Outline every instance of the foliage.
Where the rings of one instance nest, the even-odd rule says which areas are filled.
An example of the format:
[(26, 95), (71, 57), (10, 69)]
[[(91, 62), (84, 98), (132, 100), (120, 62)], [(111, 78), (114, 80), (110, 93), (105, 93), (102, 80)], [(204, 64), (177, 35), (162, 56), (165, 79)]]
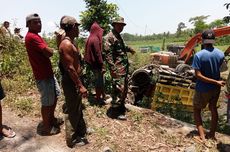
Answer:
[(112, 19), (118, 16), (117, 12), (118, 8), (116, 4), (112, 4), (112, 3), (109, 4), (108, 5), (106, 0), (85, 0), (87, 10), (81, 13), (80, 15), (81, 25), (84, 30), (89, 31), (91, 26), (95, 21), (99, 23), (100, 25), (104, 30), (104, 34), (105, 34), (110, 30), (110, 26), (109, 26), (112, 21)]
[(190, 18), (189, 21), (190, 22), (195, 26), (194, 31), (195, 34), (199, 33), (208, 28), (209, 27), (208, 24), (206, 24), (204, 20), (206, 20), (209, 16), (210, 15), (205, 16), (201, 15), (203, 16), (198, 16)]
[(190, 32), (186, 32), (186, 33), (185, 35), (183, 31), (180, 37), (176, 37), (176, 34), (165, 33), (159, 34), (148, 35), (144, 36), (140, 35), (134, 35), (126, 33), (122, 34), (123, 39), (127, 42), (137, 45), (140, 41), (142, 43), (140, 44), (153, 43), (162, 43), (159, 46), (160, 47), (162, 47), (162, 44), (164, 38), (166, 43), (168, 42), (166, 41), (175, 42), (185, 42), (187, 38), (191, 36), (188, 34), (187, 33), (189, 33)]
[[(230, 21), (230, 12), (229, 15), (224, 17), (223, 20), (227, 25)], [(230, 3), (225, 3), (224, 5), (229, 12), (230, 10), (229, 8), (230, 4)]]
[[(226, 117), (227, 116), (224, 115), (220, 116), (218, 122), (218, 126), (217, 131), (222, 133), (230, 135), (230, 131), (229, 126), (226, 125), (227, 119), (226, 121)], [(210, 120), (209, 120), (207, 124), (210, 124)]]
[[(93, 89), (95, 85), (94, 81), (95, 83), (94, 77), (95, 77), (92, 71), (88, 65), (84, 64), (83, 69), (83, 74), (82, 78), (85, 78), (83, 79), (84, 85), (85, 86), (86, 86), (88, 91), (91, 92), (92, 88)], [(109, 68), (108, 70), (108, 66), (106, 63), (107, 68), (106, 66), (106, 73), (104, 75), (104, 89), (105, 93), (110, 94), (111, 94), (112, 89), (111, 80), (112, 79), (110, 75)]]
[(154, 33), (150, 35), (144, 35), (146, 36), (134, 34), (124, 33), (122, 35), (125, 41), (133, 41), (137, 42), (138, 41), (142, 41), (142, 43), (146, 41), (160, 41), (162, 42), (165, 37), (167, 43), (167, 41), (169, 41), (173, 42), (177, 41), (185, 43), (189, 38), (193, 36), (197, 33), (201, 32), (206, 29), (211, 28), (216, 28), (226, 26), (228, 25), (221, 19), (220, 19), (215, 20), (209, 24), (204, 21), (210, 16), (198, 16), (190, 18), (189, 22), (191, 22), (194, 26), (194, 28), (188, 29), (190, 28), (186, 28), (185, 24), (182, 22), (181, 21), (178, 25), (177, 31), (175, 34), (171, 33), (162, 33), (156, 34)]
[(148, 97), (144, 96), (142, 100), (143, 101), (138, 102), (138, 105), (141, 107), (151, 109), (152, 99), (152, 97)]
[(0, 45), (2, 46), (1, 51), (0, 65), (1, 71), (1, 77), (12, 78), (16, 75), (24, 75), (27, 77), (27, 81), (31, 82), (32, 76), (31, 71), (25, 49), (24, 44), (14, 39), (2, 36), (1, 34), (0, 36)]
[(44, 39), (47, 43), (49, 47), (54, 49), (54, 51), (53, 56), (49, 59), (51, 59), (51, 63), (52, 63), (53, 70), (57, 79), (60, 80), (61, 78), (61, 77), (58, 65), (59, 61), (59, 55), (57, 46), (55, 37), (51, 38), (44, 37)]
[(185, 23), (181, 22), (178, 24), (177, 32), (176, 30), (176, 35), (178, 38), (181, 34), (182, 33), (182, 29), (186, 28)]
[(155, 106), (158, 112), (168, 115), (169, 115), (174, 118), (179, 120), (184, 121), (188, 123), (193, 123), (192, 114), (190, 112), (186, 111), (184, 106), (183, 105), (179, 96), (180, 95), (176, 95), (172, 97), (169, 101), (166, 101), (166, 96), (161, 92), (156, 92), (156, 97), (157, 95), (156, 102), (152, 104), (156, 104)]
[(223, 20), (219, 19), (215, 20), (209, 24), (209, 28), (214, 29), (212, 28), (217, 28), (221, 27), (226, 26), (226, 24)]
[(161, 48), (161, 50), (165, 50), (165, 38), (163, 38), (163, 42)]

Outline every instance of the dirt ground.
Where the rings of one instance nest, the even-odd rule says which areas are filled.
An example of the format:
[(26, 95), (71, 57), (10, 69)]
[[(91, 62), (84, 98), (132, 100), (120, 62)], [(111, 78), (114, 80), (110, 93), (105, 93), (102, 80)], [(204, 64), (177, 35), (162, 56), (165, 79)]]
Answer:
[[(127, 105), (128, 109), (133, 109), (126, 113), (129, 115), (127, 121), (123, 121), (109, 118), (106, 113), (110, 105), (108, 105), (101, 107), (88, 105), (88, 102), (84, 102), (86, 106), (84, 114), (87, 124), (93, 131), (90, 135), (86, 135), (90, 143), (82, 147), (75, 147), (71, 149), (66, 146), (65, 141), (65, 127), (62, 125), (60, 134), (53, 136), (41, 136), (37, 134), (37, 127), (41, 119), (40, 115), (35, 115), (29, 116), (27, 115), (23, 116), (17, 113), (10, 108), (3, 105), (3, 122), (14, 129), (17, 135), (12, 139), (0, 137), (0, 151), (3, 152), (65, 152), (112, 152), (143, 152), (164, 152), (168, 151), (173, 152), (187, 151), (191, 152), (202, 151), (226, 151), (230, 150), (230, 136), (217, 133), (217, 141), (215, 142), (210, 140), (203, 144), (195, 141), (192, 137), (196, 134), (195, 127), (193, 126), (165, 116), (151, 110), (143, 109)], [(57, 109), (59, 111), (58, 115), (62, 118), (61, 108), (59, 105)]]

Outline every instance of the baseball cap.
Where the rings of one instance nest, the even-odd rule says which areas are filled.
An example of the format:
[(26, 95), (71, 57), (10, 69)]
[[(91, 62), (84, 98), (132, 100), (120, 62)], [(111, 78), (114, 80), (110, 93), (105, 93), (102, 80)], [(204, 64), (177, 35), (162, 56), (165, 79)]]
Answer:
[(202, 34), (202, 43), (205, 44), (213, 44), (215, 41), (215, 34), (213, 30), (205, 30)]
[(32, 13), (34, 14), (29, 14), (26, 18), (26, 27), (28, 27), (27, 22), (28, 24), (28, 20), (29, 21), (37, 19), (40, 19), (40, 16), (36, 13)]
[(80, 23), (78, 23), (76, 19), (74, 17), (68, 16), (63, 16), (61, 19), (60, 24), (63, 25), (74, 25), (75, 24), (80, 25)]

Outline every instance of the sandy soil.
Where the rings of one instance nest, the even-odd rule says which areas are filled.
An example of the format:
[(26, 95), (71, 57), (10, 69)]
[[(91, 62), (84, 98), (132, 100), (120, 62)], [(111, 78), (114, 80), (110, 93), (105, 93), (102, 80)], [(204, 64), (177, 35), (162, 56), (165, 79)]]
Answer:
[[(217, 134), (218, 141), (214, 142), (212, 141), (208, 141), (204, 145), (192, 139), (192, 138), (196, 133), (194, 125), (187, 124), (165, 116), (159, 113), (150, 110), (133, 107), (131, 106), (132, 111), (128, 111), (128, 121), (123, 121), (109, 118), (106, 114), (109, 104), (103, 107), (91, 106), (86, 103), (86, 109), (84, 113), (85, 118), (89, 127), (93, 130), (92, 134), (86, 136), (90, 143), (82, 147), (75, 147), (71, 149), (66, 146), (65, 141), (65, 129), (63, 124), (61, 128), (62, 130), (60, 134), (53, 136), (41, 136), (37, 134), (37, 127), (41, 119), (39, 115), (29, 116), (26, 115), (22, 117), (9, 108), (3, 108), (3, 122), (14, 129), (17, 134), (15, 138), (11, 139), (2, 137), (0, 139), (0, 152), (32, 152), (30, 151), (38, 152), (71, 152), (75, 151), (80, 152), (93, 152), (97, 151), (100, 152), (108, 150), (116, 152), (121, 152), (128, 151), (132, 152), (169, 151), (205, 151), (209, 150), (212, 151), (227, 151), (230, 145), (230, 140), (229, 135)], [(62, 114), (59, 115), (61, 118)]]

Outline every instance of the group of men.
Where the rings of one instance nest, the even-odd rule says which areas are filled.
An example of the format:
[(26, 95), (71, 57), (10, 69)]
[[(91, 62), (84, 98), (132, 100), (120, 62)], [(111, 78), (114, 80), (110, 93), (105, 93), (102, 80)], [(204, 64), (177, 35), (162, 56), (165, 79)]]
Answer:
[[(87, 130), (85, 121), (83, 117), (82, 106), (82, 98), (88, 97), (88, 92), (82, 81), (81, 76), (82, 69), (81, 64), (81, 57), (79, 49), (75, 43), (74, 39), (78, 37), (79, 33), (79, 23), (74, 17), (68, 16), (63, 16), (60, 21), (60, 29), (57, 44), (59, 51), (59, 67), (62, 78), (61, 82), (65, 98), (65, 102), (63, 106), (63, 111), (65, 115), (66, 142), (69, 147), (74, 147), (74, 145), (84, 145), (88, 142), (86, 138), (86, 134)], [(29, 28), (25, 38), (25, 43), (29, 59), (40, 95), (41, 95), (41, 113), (43, 122), (41, 134), (44, 135), (54, 135), (60, 132), (60, 126), (62, 123), (61, 119), (55, 117), (54, 114), (58, 96), (60, 95), (60, 88), (54, 75), (52, 68), (51, 63), (49, 58), (53, 55), (53, 49), (49, 47), (46, 43), (38, 34), (41, 30), (42, 26), (41, 19), (38, 14), (34, 13), (27, 16), (26, 19), (26, 26)], [(124, 19), (120, 17), (112, 22), (113, 29), (105, 38), (105, 45), (106, 59), (109, 64), (109, 67), (113, 81), (114, 95), (112, 104), (116, 104), (116, 109), (120, 112), (117, 118), (122, 119), (126, 119), (124, 102), (127, 92), (128, 61), (127, 52), (135, 52), (130, 48), (125, 45), (123, 40), (120, 35), (125, 25)], [(95, 75), (95, 80), (96, 102), (103, 102), (105, 96), (104, 89), (104, 83), (103, 74), (105, 71), (104, 59), (102, 55), (103, 45), (103, 30), (97, 22), (92, 24), (90, 31), (90, 35), (86, 43), (84, 60), (89, 66)]]
[[(136, 53), (132, 48), (126, 46), (120, 34), (126, 24), (123, 18), (119, 17), (112, 22), (113, 29), (103, 38), (103, 30), (97, 22), (93, 23), (90, 30), (90, 35), (86, 43), (84, 59), (94, 73), (95, 81), (96, 101), (103, 102), (105, 96), (104, 89), (103, 75), (105, 71), (104, 59), (107, 62), (112, 80), (112, 85), (113, 89), (111, 106), (113, 110), (119, 111), (115, 118), (126, 120), (125, 111), (125, 100), (128, 88), (128, 75), (129, 65), (127, 53)], [(86, 138), (87, 127), (83, 117), (82, 106), (82, 98), (88, 97), (88, 92), (81, 79), (81, 57), (79, 49), (75, 43), (74, 39), (78, 37), (79, 33), (79, 27), (80, 23), (73, 17), (69, 16), (63, 16), (60, 21), (61, 33), (57, 42), (60, 58), (59, 66), (62, 78), (61, 82), (65, 98), (65, 102), (63, 108), (65, 114), (66, 134), (66, 142), (69, 147), (74, 147), (74, 145), (84, 145), (88, 142)], [(224, 59), (224, 53), (218, 49), (213, 47), (215, 37), (215, 33), (211, 30), (206, 30), (202, 35), (202, 39), (203, 49), (195, 54), (192, 66), (195, 70), (197, 80), (194, 98), (194, 118), (199, 134), (197, 140), (203, 141), (207, 138), (215, 138), (215, 133), (217, 126), (218, 117), (217, 108), (217, 102), (220, 92), (220, 87), (226, 83), (220, 79), (220, 67)], [(43, 121), (41, 135), (54, 135), (60, 133), (60, 125), (64, 122), (60, 119), (55, 117), (54, 113), (58, 97), (61, 91), (52, 69), (50, 58), (54, 52), (38, 34), (41, 30), (42, 26), (41, 19), (38, 14), (34, 13), (26, 16), (26, 26), (29, 28), (25, 38), (25, 44), (30, 62), (36, 82), (36, 84), (41, 96), (41, 113)], [(210, 132), (205, 135), (204, 130), (202, 126), (201, 111), (208, 103), (212, 116)], [(16, 134), (8, 128), (4, 128), (1, 122), (0, 116), (0, 132), (7, 136), (12, 137)], [(5, 97), (0, 86), (1, 99)], [(102, 55), (102, 50), (105, 54), (105, 56)]]
[(4, 36), (11, 38), (12, 37), (20, 41), (21, 39), (22, 41), (24, 37), (20, 34), (21, 28), (15, 27), (14, 30), (14, 34), (12, 34), (9, 28), (10, 26), (10, 22), (6, 21), (4, 21), (0, 29), (0, 33), (3, 37)]

